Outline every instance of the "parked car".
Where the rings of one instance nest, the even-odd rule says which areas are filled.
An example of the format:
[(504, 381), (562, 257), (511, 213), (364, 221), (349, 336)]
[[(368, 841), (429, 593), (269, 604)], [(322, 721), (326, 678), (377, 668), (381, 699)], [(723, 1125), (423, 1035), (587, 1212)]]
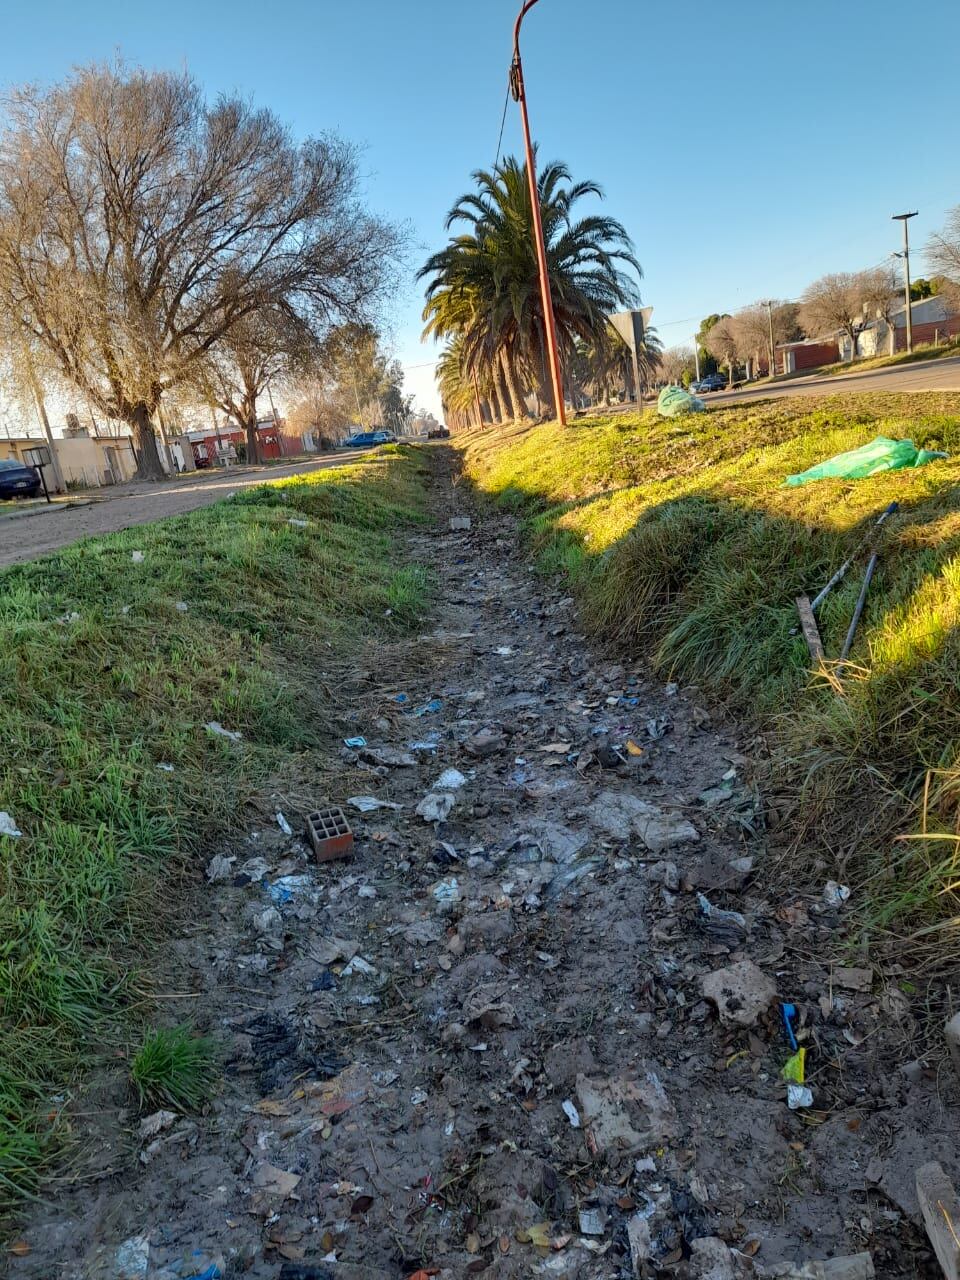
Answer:
[(344, 439), (341, 443), (341, 448), (370, 448), (384, 442), (380, 437), (382, 433), (369, 431), (357, 433)]
[(41, 477), (36, 468), (26, 465), (15, 459), (0, 460), (0, 499), (22, 497), (35, 498), (41, 487)]
[(698, 381), (692, 382), (689, 390), (695, 394), (699, 394), (705, 392), (717, 391), (725, 389), (727, 385), (727, 380), (726, 376), (720, 373), (712, 373), (705, 376)]

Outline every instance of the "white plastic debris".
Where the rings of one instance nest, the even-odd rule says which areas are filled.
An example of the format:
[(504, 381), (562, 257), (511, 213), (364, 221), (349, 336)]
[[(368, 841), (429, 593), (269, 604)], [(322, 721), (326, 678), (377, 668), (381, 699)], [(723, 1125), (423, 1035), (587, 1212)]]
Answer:
[(169, 773), (175, 772), (175, 766), (169, 762), (158, 762), (157, 767), (160, 770)]
[(284, 835), (288, 836), (292, 836), (293, 833), (292, 828), (282, 812), (278, 810), (275, 815), (277, 823)]
[(459, 882), (456, 876), (451, 876), (436, 882), (431, 889), (431, 894), (437, 904), (444, 909), (454, 906), (460, 901), (461, 893)]
[(232, 741), (236, 742), (241, 740), (242, 734), (238, 731), (234, 731), (227, 729), (217, 721), (206, 723), (204, 727), (211, 733), (220, 736), (225, 737)]
[(4, 835), (13, 838), (18, 838), (22, 836), (22, 832), (18, 828), (10, 814), (4, 811), (0, 811), (0, 835)]
[(449, 530), (454, 531), (470, 530), (471, 526), (471, 517), (451, 517), (449, 520)]
[(133, 563), (138, 564), (144, 563), (145, 559), (145, 555), (142, 551), (136, 550), (131, 553), (131, 558)]
[(579, 1112), (576, 1106), (571, 1100), (567, 1099), (562, 1102), (562, 1108), (570, 1123), (573, 1128), (578, 1129), (581, 1127), (581, 1120)]
[(826, 883), (823, 892), (823, 900), (829, 906), (834, 907), (838, 907), (844, 904), (850, 898), (851, 892), (850, 887), (831, 880)]
[(812, 1107), (813, 1103), (813, 1092), (808, 1086), (792, 1083), (788, 1083), (787, 1088), (787, 1101), (789, 1109), (794, 1110)]
[(189, 605), (184, 601), (180, 600), (175, 603), (175, 607), (177, 611), (186, 614), (189, 610)]
[(63, 625), (68, 625), (79, 621), (81, 615), (75, 611), (71, 611), (57, 617), (56, 621)]
[(433, 785), (434, 789), (438, 791), (447, 791), (456, 790), (464, 786), (467, 781), (467, 777), (458, 770), (454, 768), (447, 768), (442, 772)]
[(227, 856), (218, 853), (211, 859), (206, 868), (206, 878), (212, 883), (228, 879), (233, 873), (233, 864), (236, 860), (235, 856)]
[(114, 1274), (115, 1280), (145, 1280), (148, 1273), (150, 1247), (148, 1235), (142, 1235), (127, 1239), (118, 1247), (115, 1257), (116, 1268)]
[(347, 965), (341, 970), (341, 977), (350, 977), (358, 975), (367, 976), (377, 976), (377, 969), (367, 961), (361, 955), (354, 955)]
[(310, 522), (305, 519), (291, 517), (287, 520), (289, 525), (300, 528), (305, 528), (309, 526)]
[(372, 796), (365, 796), (356, 796), (348, 798), (348, 804), (363, 813), (376, 811), (380, 809), (400, 810), (403, 806)]
[(425, 1104), (428, 1100), (428, 1094), (423, 1089), (417, 1088), (412, 1091), (410, 1100), (412, 1105), (416, 1106)]
[(496, 648), (494, 652), (499, 656), (512, 656), (514, 652), (513, 646), (505, 645)]
[(441, 822), (445, 820), (454, 806), (455, 799), (453, 795), (448, 792), (431, 792), (426, 795), (417, 807), (415, 812), (427, 822)]

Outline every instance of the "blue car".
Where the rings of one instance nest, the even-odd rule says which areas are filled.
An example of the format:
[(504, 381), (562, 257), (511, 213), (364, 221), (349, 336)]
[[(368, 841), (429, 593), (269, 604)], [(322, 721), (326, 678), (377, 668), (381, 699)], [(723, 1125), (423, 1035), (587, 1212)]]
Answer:
[(33, 467), (27, 466), (15, 459), (0, 459), (0, 500), (20, 497), (35, 498), (41, 487), (41, 478), (39, 472)]

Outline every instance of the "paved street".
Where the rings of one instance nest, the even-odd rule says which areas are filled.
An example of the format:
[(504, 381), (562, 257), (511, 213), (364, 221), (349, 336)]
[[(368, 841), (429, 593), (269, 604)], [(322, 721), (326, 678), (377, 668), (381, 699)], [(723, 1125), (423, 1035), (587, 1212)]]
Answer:
[(349, 450), (332, 455), (284, 466), (240, 468), (214, 472), (197, 471), (159, 484), (129, 483), (112, 488), (93, 491), (94, 501), (88, 505), (8, 518), (0, 521), (0, 566), (23, 562), (62, 548), (81, 539), (188, 512), (214, 503), (243, 488), (255, 486), (266, 481), (342, 465), (362, 457), (362, 451)]
[(836, 394), (943, 390), (960, 391), (960, 356), (842, 375), (805, 377), (770, 385), (766, 384), (737, 391), (708, 394), (705, 398), (710, 404), (735, 400), (805, 395), (823, 396)]

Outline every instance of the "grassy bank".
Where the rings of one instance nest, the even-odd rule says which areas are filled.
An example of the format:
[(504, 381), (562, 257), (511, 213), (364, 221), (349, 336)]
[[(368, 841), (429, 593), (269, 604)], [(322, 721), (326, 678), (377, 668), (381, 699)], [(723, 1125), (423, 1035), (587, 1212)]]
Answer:
[[(61, 1093), (132, 997), (137, 959), (165, 914), (163, 881), (201, 852), (213, 836), (239, 823), (245, 798), (324, 733), (324, 671), (363, 637), (405, 629), (422, 610), (427, 588), (422, 569), (402, 563), (392, 538), (399, 527), (423, 519), (423, 479), (413, 450), (388, 450), (358, 465), (277, 481), (189, 515), (86, 542), (40, 561), (0, 572), (0, 809), (10, 813), (23, 836), (0, 836), (0, 1207), (33, 1188), (49, 1144), (54, 1095)], [(211, 721), (243, 735), (238, 743), (203, 728)]]
[[(475, 434), (464, 441), (467, 471), (481, 489), (524, 512), (540, 568), (565, 575), (579, 595), (588, 624), (631, 650), (643, 649), (663, 676), (694, 683), (741, 714), (777, 732), (781, 772), (802, 797), (796, 828), (817, 834), (832, 870), (855, 881), (876, 925), (901, 931), (935, 924), (958, 913), (952, 885), (955, 846), (947, 841), (891, 846), (892, 834), (910, 828), (928, 769), (935, 771), (930, 817), (948, 831), (955, 830), (960, 782), (960, 394), (931, 393), (754, 402), (686, 419), (658, 420), (654, 412), (577, 420), (564, 430), (554, 425)], [(822, 587), (878, 513), (894, 499), (902, 506), (884, 534), (880, 564), (840, 693), (826, 673), (811, 674), (805, 644), (798, 632), (794, 596)], [(783, 477), (881, 434), (904, 437), (954, 455), (929, 467), (853, 482), (830, 481), (799, 488), (782, 488)], [(863, 576), (862, 560), (821, 608), (820, 627), (828, 656), (837, 657)]]

